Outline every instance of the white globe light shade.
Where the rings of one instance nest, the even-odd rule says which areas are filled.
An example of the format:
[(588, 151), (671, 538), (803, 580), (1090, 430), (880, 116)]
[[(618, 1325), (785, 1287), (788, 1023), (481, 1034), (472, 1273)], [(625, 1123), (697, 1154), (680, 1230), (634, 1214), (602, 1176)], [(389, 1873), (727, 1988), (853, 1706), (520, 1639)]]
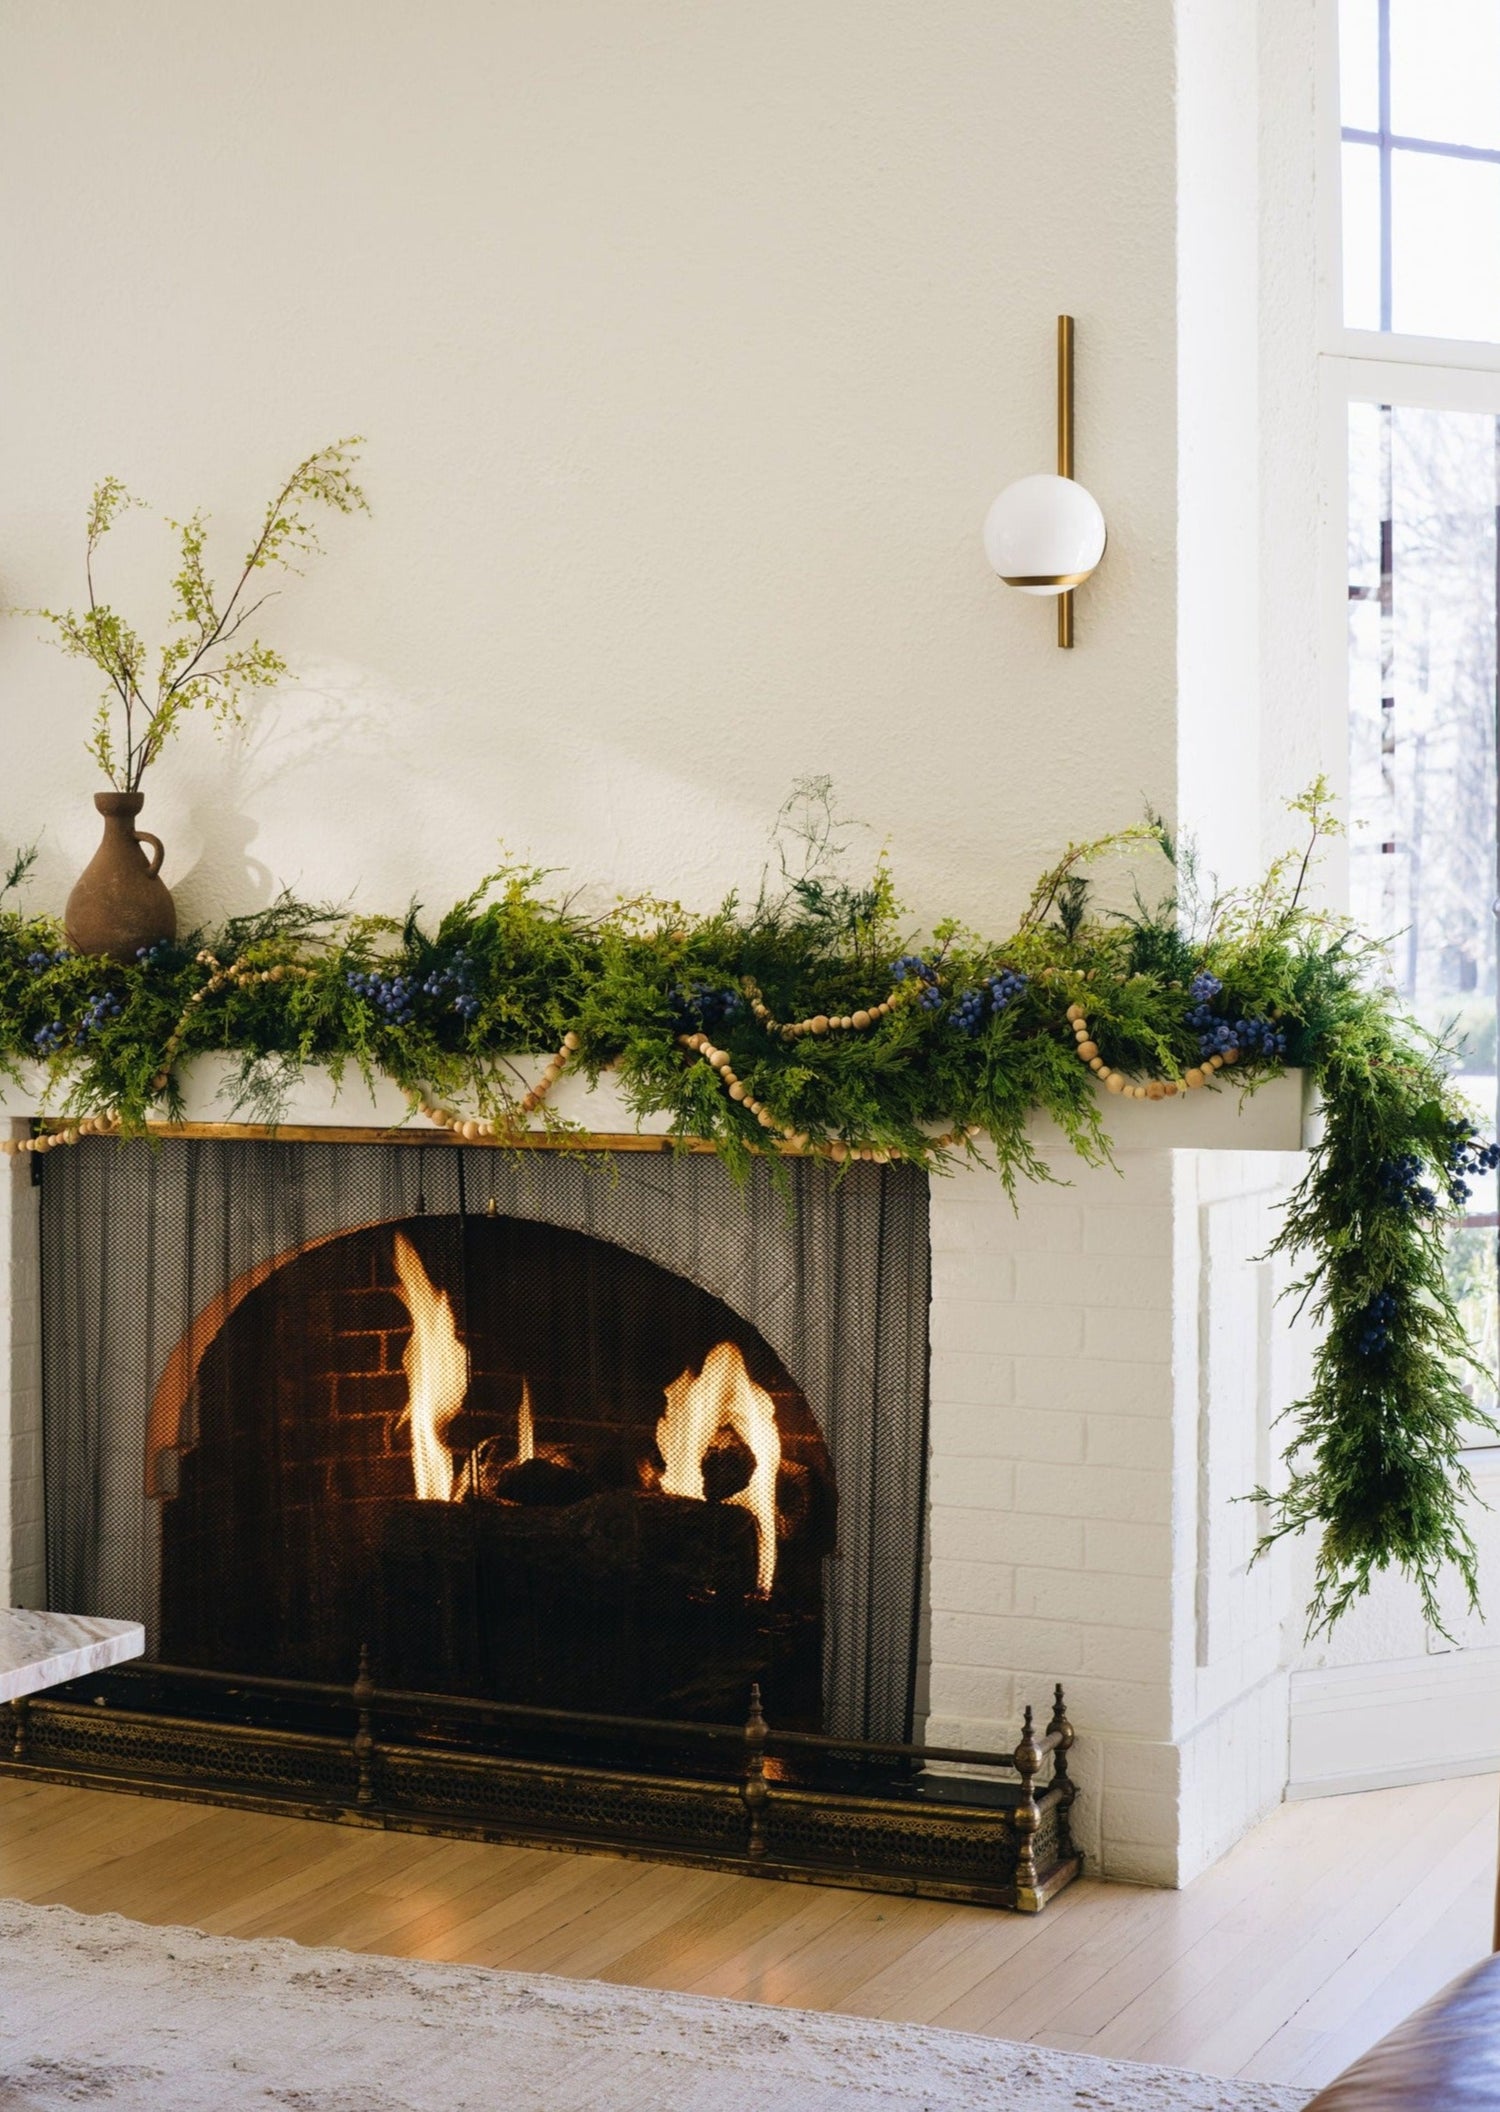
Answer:
[(1080, 583), (1096, 568), (1105, 550), (1106, 528), (1101, 509), (1090, 493), (1075, 480), (1054, 474), (1036, 474), (1013, 483), (994, 500), (984, 523), (983, 540), (988, 562), (1006, 583), (1038, 596), (1057, 595)]

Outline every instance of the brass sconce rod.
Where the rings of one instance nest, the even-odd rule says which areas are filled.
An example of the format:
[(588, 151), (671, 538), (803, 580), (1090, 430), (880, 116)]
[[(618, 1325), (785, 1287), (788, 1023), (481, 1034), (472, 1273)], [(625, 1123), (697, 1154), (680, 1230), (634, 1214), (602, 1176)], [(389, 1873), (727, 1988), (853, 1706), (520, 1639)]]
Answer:
[[(1072, 480), (1074, 473), (1074, 317), (1060, 314), (1057, 319), (1057, 474)], [(1057, 646), (1071, 650), (1074, 643), (1073, 611), (1074, 593), (1070, 588), (1057, 597)]]
[(1056, 389), (1057, 473), (1024, 476), (1003, 489), (991, 504), (983, 525), (983, 544), (990, 567), (1007, 586), (1056, 601), (1056, 643), (1065, 649), (1074, 646), (1074, 588), (1090, 578), (1104, 554), (1108, 531), (1099, 503), (1074, 476), (1074, 318), (1063, 314), (1056, 319)]

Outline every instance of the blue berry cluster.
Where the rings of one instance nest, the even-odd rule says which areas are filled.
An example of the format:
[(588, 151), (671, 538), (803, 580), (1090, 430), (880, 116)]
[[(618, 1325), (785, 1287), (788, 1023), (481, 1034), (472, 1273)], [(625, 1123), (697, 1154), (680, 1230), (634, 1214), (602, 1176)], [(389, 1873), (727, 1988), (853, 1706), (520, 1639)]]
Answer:
[(168, 942), (162, 941), (149, 946), (143, 946), (137, 949), (135, 959), (143, 965), (153, 965), (167, 957), (172, 950)]
[(741, 992), (732, 988), (695, 981), (687, 984), (674, 985), (669, 993), (680, 1030), (710, 1033), (730, 1026), (741, 1018), (746, 1008), (746, 1000)]
[(1381, 1162), (1375, 1173), (1376, 1184), (1384, 1201), (1402, 1210), (1418, 1209), (1424, 1212), (1432, 1212), (1437, 1208), (1438, 1198), (1434, 1190), (1422, 1181), (1423, 1167), (1421, 1159), (1416, 1154), (1404, 1154), (1397, 1158)]
[(1242, 1057), (1278, 1059), (1285, 1055), (1286, 1035), (1266, 1019), (1245, 1018), (1235, 1022), (1231, 1028), (1232, 1044), (1238, 1048)]
[(1358, 1340), (1358, 1349), (1363, 1356), (1371, 1358), (1383, 1355), (1389, 1346), (1391, 1324), (1397, 1312), (1396, 1300), (1390, 1290), (1382, 1290), (1366, 1307), (1362, 1316), (1363, 1325)]
[[(51, 1055), (70, 1040), (76, 1046), (84, 1046), (102, 1026), (122, 1012), (122, 1000), (111, 989), (90, 996), (78, 1025), (72, 1033), (61, 1019), (52, 1019), (32, 1035), (33, 1045), (42, 1056)], [(55, 954), (38, 953), (29, 957), (27, 964), (40, 973), (44, 968), (72, 957), (65, 952), (60, 951)]]
[(950, 1024), (960, 1031), (972, 1034), (981, 1026), (987, 1014), (998, 1014), (1026, 989), (1028, 978), (1009, 969), (987, 978), (981, 984), (962, 993), (955, 1002), (950, 1017)]
[(1188, 988), (1193, 1004), (1186, 1016), (1186, 1025), (1199, 1034), (1200, 1053), (1209, 1055), (1235, 1045), (1228, 1037), (1228, 1025), (1213, 1012), (1213, 1003), (1222, 994), (1222, 981), (1205, 971), (1195, 977)]
[[(1204, 1057), (1226, 1054), (1229, 1050), (1238, 1048), (1239, 1044), (1234, 1030), (1227, 1021), (1215, 1020), (1210, 1024), (1201, 1028), (1199, 1034), (1199, 1054)], [(1189, 1023), (1196, 1025), (1200, 1023), (1195, 1015)]]
[(419, 989), (413, 978), (404, 974), (385, 976), (372, 972), (348, 971), (345, 981), (354, 993), (370, 1002), (382, 1016), (385, 1023), (398, 1027), (410, 1024), (415, 1017), (415, 1000)]
[(1273, 1059), (1285, 1054), (1285, 1035), (1267, 1020), (1244, 1018), (1231, 1022), (1218, 1016), (1212, 1008), (1223, 991), (1222, 980), (1204, 971), (1194, 978), (1188, 989), (1194, 1004), (1186, 1016), (1186, 1024), (1199, 1035), (1199, 1050), (1203, 1058), (1237, 1049), (1242, 1057)]
[(1460, 1207), (1470, 1199), (1469, 1178), (1494, 1172), (1500, 1165), (1500, 1142), (1481, 1143), (1475, 1127), (1459, 1119), (1449, 1122), (1449, 1198), (1454, 1207)]
[(467, 1023), (480, 1013), (482, 1002), (473, 987), (474, 966), (468, 955), (461, 951), (431, 969), (419, 980), (415, 974), (403, 972), (387, 975), (372, 971), (347, 971), (346, 985), (375, 1008), (385, 1024), (397, 1027), (409, 1026), (415, 1018), (418, 999), (449, 1000), (449, 1008)]
[(468, 1024), (481, 1011), (481, 1000), (473, 988), (473, 964), (466, 952), (458, 951), (444, 964), (431, 970), (420, 986), (423, 995), (440, 1000), (451, 996), (450, 1009)]
[(892, 979), (897, 985), (913, 979), (921, 985), (917, 1001), (922, 1008), (930, 1011), (938, 1009), (943, 1003), (937, 966), (916, 953), (899, 956), (891, 965)]
[(52, 952), (41, 950), (35, 950), (26, 957), (25, 965), (34, 974), (41, 974), (53, 966), (65, 962), (71, 957), (67, 949), (59, 949)]
[(109, 1020), (119, 1015), (122, 1009), (121, 1001), (115, 993), (107, 990), (90, 998), (81, 1021), (74, 1035), (75, 1045), (82, 1046)]

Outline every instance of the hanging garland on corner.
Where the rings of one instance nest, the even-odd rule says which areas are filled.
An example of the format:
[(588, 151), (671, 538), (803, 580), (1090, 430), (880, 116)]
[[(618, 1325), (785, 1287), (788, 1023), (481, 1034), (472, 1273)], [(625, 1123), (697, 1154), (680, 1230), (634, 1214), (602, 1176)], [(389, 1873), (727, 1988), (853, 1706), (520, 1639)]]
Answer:
[[(1445, 1271), (1445, 1230), (1467, 1198), (1467, 1178), (1498, 1163), (1450, 1081), (1451, 1054), (1411, 1022), (1386, 984), (1380, 947), (1304, 901), (1308, 871), (1335, 824), (1322, 782), (1293, 804), (1309, 835), (1252, 890), (1208, 895), (1159, 820), (1071, 849), (1039, 882), (1015, 933), (998, 944), (948, 922), (913, 952), (885, 864), (861, 887), (845, 880), (825, 783), (802, 789), (775, 881), (704, 916), (642, 898), (595, 917), (546, 897), (542, 870), (507, 866), (428, 928), (419, 918), (352, 917), (285, 898), (212, 934), (151, 948), (126, 967), (69, 951), (55, 922), (10, 906), (31, 862), (19, 856), (0, 892), (0, 1066), (43, 1061), (58, 1114), (48, 1130), (6, 1148), (47, 1152), (89, 1134), (141, 1134), (149, 1118), (181, 1118), (178, 1068), (194, 1055), (225, 1051), (238, 1059), (236, 1113), (272, 1123), (303, 1066), (395, 1080), (417, 1113), (464, 1141), (503, 1140), (537, 1121), (562, 1129), (546, 1098), (563, 1072), (612, 1073), (638, 1116), (667, 1115), (677, 1137), (710, 1141), (736, 1173), (788, 1153), (941, 1167), (960, 1152), (992, 1162), (1012, 1198), (1020, 1180), (1054, 1178), (1030, 1138), (1033, 1115), (1051, 1116), (1087, 1164), (1110, 1161), (1103, 1111), (1113, 1096), (1163, 1103), (1214, 1085), (1228, 1069), (1245, 1092), (1290, 1066), (1310, 1071), (1324, 1102), (1324, 1128), (1275, 1245), (1305, 1269), (1296, 1291), (1323, 1325), (1310, 1392), (1292, 1407), (1285, 1486), (1255, 1496), (1270, 1507), (1269, 1542), (1311, 1526), (1321, 1533), (1311, 1626), (1327, 1628), (1391, 1565), (1415, 1579), (1427, 1618), (1441, 1627), (1438, 1584), (1450, 1564), (1476, 1603), (1476, 1554), (1462, 1515), (1472, 1488), (1461, 1458), (1462, 1430), (1479, 1418), (1462, 1382), (1475, 1367)], [(1114, 915), (1094, 907), (1085, 869), (1108, 852), (1163, 852), (1172, 876), (1160, 900)], [(546, 1046), (556, 1051), (533, 1084), (523, 1061)]]

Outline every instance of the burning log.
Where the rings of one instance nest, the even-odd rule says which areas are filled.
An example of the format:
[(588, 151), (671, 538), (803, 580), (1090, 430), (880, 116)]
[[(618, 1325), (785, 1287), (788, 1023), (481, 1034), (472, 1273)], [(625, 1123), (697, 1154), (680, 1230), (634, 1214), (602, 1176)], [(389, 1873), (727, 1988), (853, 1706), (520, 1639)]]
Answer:
[[(434, 1286), (414, 1245), (398, 1230), (393, 1244), (399, 1294), (413, 1323), (403, 1356), (415, 1496), (440, 1505), (480, 1497), (523, 1508), (565, 1509), (581, 1504), (595, 1484), (572, 1460), (537, 1449), (530, 1382), (523, 1374), (514, 1457), (496, 1464), (493, 1438), (471, 1449), (456, 1442), (468, 1436), (465, 1408), (471, 1368), (447, 1292)], [(690, 1366), (665, 1388), (665, 1407), (656, 1429), (662, 1494), (710, 1506), (742, 1508), (753, 1520), (757, 1551), (755, 1589), (768, 1597), (773, 1587), (778, 1553), (778, 1489), (785, 1478), (775, 1400), (751, 1376), (740, 1346), (726, 1338), (711, 1347), (697, 1372)]]
[[(408, 1499), (387, 1507), (375, 1558), (376, 1655), (391, 1684), (422, 1688), (428, 1683), (435, 1616), (442, 1621), (441, 1655), (466, 1689), (495, 1698), (640, 1713), (672, 1707), (675, 1695), (701, 1684), (704, 1666), (764, 1667), (774, 1618), (757, 1588), (759, 1557), (755, 1522), (743, 1508), (650, 1492), (611, 1489), (568, 1505), (486, 1501), (439, 1504)], [(711, 1691), (702, 1705), (709, 1715), (726, 1701)], [(547, 1462), (515, 1463), (529, 1471)]]
[(479, 1464), (479, 1495), (487, 1499), (516, 1505), (555, 1509), (577, 1505), (596, 1491), (596, 1482), (582, 1467), (566, 1457), (535, 1456), (494, 1465), (482, 1455)]
[(756, 1469), (756, 1454), (737, 1429), (722, 1426), (714, 1435), (702, 1459), (702, 1481), (704, 1498), (711, 1502), (727, 1501), (748, 1488)]

